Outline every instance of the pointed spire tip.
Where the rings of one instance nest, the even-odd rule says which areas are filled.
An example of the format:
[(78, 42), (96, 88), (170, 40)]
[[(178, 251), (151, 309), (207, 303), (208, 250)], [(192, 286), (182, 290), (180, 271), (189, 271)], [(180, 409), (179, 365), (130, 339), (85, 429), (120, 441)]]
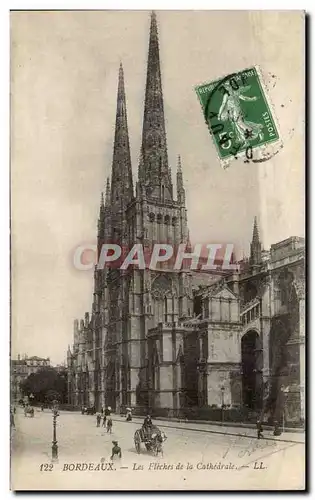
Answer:
[(253, 236), (252, 240), (255, 241), (259, 242), (259, 234), (258, 225), (257, 216), (255, 216), (254, 219), (253, 232)]
[(151, 11), (151, 16), (150, 29), (151, 37), (154, 33), (157, 37), (157, 17), (155, 11)]
[(179, 153), (178, 157), (177, 166), (178, 171), (181, 171), (181, 157)]

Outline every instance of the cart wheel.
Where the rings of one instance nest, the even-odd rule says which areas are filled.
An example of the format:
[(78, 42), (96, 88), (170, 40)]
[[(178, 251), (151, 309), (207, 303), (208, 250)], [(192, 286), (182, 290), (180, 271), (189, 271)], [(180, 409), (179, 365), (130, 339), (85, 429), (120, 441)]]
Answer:
[(140, 449), (140, 443), (139, 439), (135, 437), (134, 443), (135, 441), (135, 447), (138, 454), (140, 454), (141, 447)]

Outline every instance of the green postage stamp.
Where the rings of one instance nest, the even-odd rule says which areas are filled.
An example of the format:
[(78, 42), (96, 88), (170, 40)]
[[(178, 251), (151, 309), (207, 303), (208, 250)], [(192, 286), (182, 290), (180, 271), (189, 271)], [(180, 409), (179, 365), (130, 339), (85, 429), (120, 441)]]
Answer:
[(271, 109), (258, 67), (252, 67), (217, 80), (196, 86), (195, 89), (201, 104), (205, 120), (212, 136), (221, 162), (226, 166), (232, 158), (244, 157), (246, 161), (262, 162), (278, 152), (266, 152), (266, 147), (270, 144), (279, 141), (279, 131), (272, 113)]

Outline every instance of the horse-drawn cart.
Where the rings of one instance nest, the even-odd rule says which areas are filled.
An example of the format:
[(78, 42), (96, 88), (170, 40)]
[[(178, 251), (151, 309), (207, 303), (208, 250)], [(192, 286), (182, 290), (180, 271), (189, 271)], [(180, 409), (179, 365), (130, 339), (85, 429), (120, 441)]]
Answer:
[(145, 445), (146, 450), (154, 453), (154, 455), (158, 455), (158, 453), (163, 453), (162, 448), (162, 443), (166, 440), (166, 436), (164, 432), (160, 431), (159, 427), (154, 426), (145, 429), (143, 427), (135, 431), (134, 439), (135, 447), (138, 454), (140, 454), (141, 450), (141, 442)]

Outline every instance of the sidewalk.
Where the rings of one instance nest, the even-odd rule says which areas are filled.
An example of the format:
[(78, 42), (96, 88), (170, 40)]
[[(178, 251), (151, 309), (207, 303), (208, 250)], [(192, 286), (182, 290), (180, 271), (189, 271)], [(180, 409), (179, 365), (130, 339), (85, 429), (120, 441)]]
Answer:
[[(153, 422), (157, 421), (157, 425), (162, 428), (170, 428), (201, 432), (235, 436), (241, 436), (250, 438), (257, 437), (256, 425), (252, 424), (241, 424), (231, 423), (231, 425), (218, 422), (198, 421), (186, 421), (175, 419), (161, 418), (152, 418)], [(279, 436), (273, 436), (273, 427), (264, 426), (264, 439), (285, 442), (305, 444), (305, 432), (300, 429), (285, 429), (285, 432)], [(132, 421), (141, 424), (143, 423), (144, 417), (135, 416)], [(121, 417), (113, 414), (112, 419), (121, 422), (125, 422), (125, 417)]]

